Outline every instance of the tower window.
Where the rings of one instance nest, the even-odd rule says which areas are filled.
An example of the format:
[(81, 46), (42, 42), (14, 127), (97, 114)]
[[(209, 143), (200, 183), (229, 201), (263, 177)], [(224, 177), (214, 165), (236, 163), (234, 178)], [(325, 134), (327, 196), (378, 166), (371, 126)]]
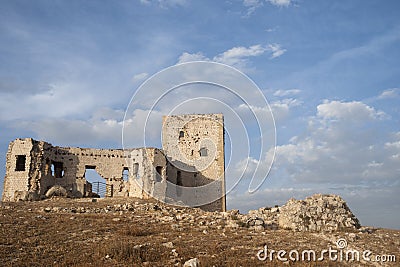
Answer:
[(204, 147), (200, 149), (199, 152), (199, 153), (201, 157), (205, 157), (208, 156), (208, 152), (207, 148)]
[(64, 172), (63, 163), (61, 162), (57, 162), (53, 161), (52, 164), (51, 168), (52, 172), (52, 175), (56, 178), (63, 178), (64, 176)]
[(133, 166), (132, 175), (135, 179), (139, 179), (140, 178), (139, 173), (139, 165), (138, 163), (134, 163)]
[(17, 155), (16, 160), (16, 167), (15, 171), (25, 171), (26, 155)]

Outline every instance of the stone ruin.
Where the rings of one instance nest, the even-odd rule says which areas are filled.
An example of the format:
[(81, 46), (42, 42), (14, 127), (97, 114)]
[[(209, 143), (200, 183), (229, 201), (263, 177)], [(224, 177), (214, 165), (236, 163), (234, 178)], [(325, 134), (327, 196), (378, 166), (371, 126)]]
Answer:
[(2, 201), (39, 200), (56, 194), (74, 197), (93, 197), (92, 185), (85, 177), (86, 170), (93, 169), (103, 178), (106, 185), (105, 197), (134, 197), (144, 199), (153, 197), (163, 202), (201, 208), (208, 211), (225, 211), (226, 207), (225, 198), (224, 127), (222, 114), (192, 114), (184, 115), (164, 116), (162, 130), (162, 149), (146, 147), (142, 148), (118, 149), (101, 149), (70, 147), (59, 147), (43, 141), (37, 141), (31, 138), (17, 139), (10, 143), (6, 157), (6, 171)]
[(266, 207), (255, 210), (250, 210), (247, 215), (241, 215), (233, 210), (233, 217), (238, 219), (240, 223), (230, 220), (234, 228), (236, 224), (255, 228), (255, 230), (262, 230), (267, 229), (271, 230), (284, 229), (288, 229), (296, 231), (319, 231), (330, 232), (344, 230), (354, 230), (361, 227), (360, 222), (351, 211), (344, 200), (340, 196), (334, 195), (315, 194), (303, 200), (296, 200), (292, 198), (284, 206)]
[[(54, 206), (40, 207), (39, 211), (47, 213), (69, 213), (74, 214), (107, 213), (116, 214), (138, 212), (150, 212), (153, 222), (169, 222), (172, 230), (182, 229), (186, 226), (194, 227), (198, 226), (202, 229), (214, 228), (221, 229), (225, 228), (236, 229), (248, 229), (252, 231), (259, 232), (274, 230), (288, 230), (302, 232), (335, 232), (339, 231), (354, 232), (358, 231), (371, 233), (372, 229), (361, 226), (358, 220), (350, 210), (345, 202), (340, 196), (334, 195), (328, 195), (316, 194), (303, 200), (290, 199), (284, 206), (264, 207), (257, 210), (251, 210), (246, 214), (239, 213), (239, 210), (231, 210), (223, 212), (207, 212), (201, 209), (196, 209), (172, 206), (158, 202), (144, 201), (141, 203), (135, 200), (102, 207), (90, 206), (80, 206), (60, 207)], [(52, 205), (57, 204), (57, 202), (49, 204)]]

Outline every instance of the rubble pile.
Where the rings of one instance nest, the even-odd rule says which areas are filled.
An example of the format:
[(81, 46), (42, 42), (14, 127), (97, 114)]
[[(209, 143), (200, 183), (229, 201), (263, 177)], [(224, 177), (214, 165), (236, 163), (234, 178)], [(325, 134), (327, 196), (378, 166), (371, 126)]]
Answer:
[(360, 228), (360, 224), (358, 220), (350, 210), (345, 201), (340, 196), (334, 195), (325, 195), (317, 194), (302, 200), (290, 199), (285, 205), (280, 208), (280, 212), (278, 220), (278, 223), (281, 228), (302, 231), (336, 231), (341, 230), (356, 229)]
[[(262, 225), (266, 230), (287, 229), (298, 231), (327, 231), (329, 232), (341, 230), (354, 230), (360, 228), (360, 224), (358, 220), (351, 211), (344, 200), (340, 196), (334, 195), (315, 194), (303, 200), (290, 199), (286, 204), (280, 207), (267, 207), (256, 210), (251, 210), (248, 214), (243, 216), (242, 220), (246, 221), (250, 227), (254, 226), (253, 223), (259, 221), (256, 225)], [(257, 227), (256, 230), (261, 228)]]
[(342, 230), (355, 230), (360, 228), (360, 224), (358, 220), (350, 210), (345, 202), (340, 196), (334, 195), (328, 195), (316, 194), (303, 200), (290, 199), (284, 206), (266, 207), (255, 210), (251, 210), (246, 214), (240, 214), (238, 210), (230, 210), (226, 212), (207, 212), (197, 208), (192, 208), (176, 207), (160, 203), (140, 203), (136, 202), (112, 205), (108, 205), (105, 207), (70, 207), (66, 208), (58, 207), (50, 207), (42, 208), (42, 212), (81, 213), (109, 213), (119, 215), (127, 213), (134, 214), (145, 212), (151, 217), (154, 222), (169, 222), (172, 228), (180, 228), (185, 225), (196, 225), (205, 230), (211, 228), (216, 228), (220, 229), (225, 228), (247, 228), (259, 232), (270, 230), (286, 229), (286, 230), (319, 232), (321, 231), (330, 232)]

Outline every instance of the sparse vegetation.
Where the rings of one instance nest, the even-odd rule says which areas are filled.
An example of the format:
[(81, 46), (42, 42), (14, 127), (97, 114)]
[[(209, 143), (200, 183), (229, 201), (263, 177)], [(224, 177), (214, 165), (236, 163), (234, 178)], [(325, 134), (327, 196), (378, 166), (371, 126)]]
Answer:
[[(0, 266), (181, 266), (191, 258), (198, 258), (201, 266), (365, 266), (365, 263), (332, 262), (327, 260), (320, 262), (312, 262), (302, 261), (285, 264), (275, 258), (272, 262), (258, 260), (255, 254), (266, 245), (271, 249), (299, 250), (308, 249), (322, 250), (334, 245), (337, 239), (344, 236), (353, 248), (368, 249), (376, 253), (395, 254), (399, 261), (400, 231), (378, 229), (370, 233), (352, 232), (315, 233), (284, 230), (268, 230), (257, 232), (243, 225), (236, 228), (226, 227), (224, 220), (215, 219), (215, 213), (208, 213), (195, 209), (180, 209), (157, 204), (159, 208), (154, 209), (155, 203), (129, 199), (103, 199), (93, 203), (89, 200), (55, 199), (46, 201), (34, 202), (3, 203), (0, 209)], [(109, 207), (120, 206), (130, 200), (133, 204), (122, 211)], [(238, 223), (242, 223), (236, 214), (231, 219)]]

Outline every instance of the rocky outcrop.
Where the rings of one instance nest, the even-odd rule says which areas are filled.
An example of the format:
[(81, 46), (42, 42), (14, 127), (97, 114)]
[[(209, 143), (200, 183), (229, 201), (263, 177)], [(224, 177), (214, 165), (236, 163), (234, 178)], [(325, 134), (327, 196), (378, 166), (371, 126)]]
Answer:
[(340, 196), (334, 195), (325, 195), (317, 194), (302, 200), (290, 199), (285, 205), (281, 207), (278, 222), (280, 227), (301, 231), (333, 231), (349, 229), (358, 229), (360, 225), (359, 221), (350, 210), (345, 201)]
[(268, 207), (250, 211), (247, 217), (247, 221), (258, 218), (264, 221), (264, 227), (267, 229), (289, 229), (297, 231), (333, 231), (355, 229), (361, 228), (358, 220), (351, 211), (344, 200), (340, 196), (334, 195), (328, 195), (316, 194), (303, 200), (290, 199), (286, 204), (280, 207), (268, 208)]

